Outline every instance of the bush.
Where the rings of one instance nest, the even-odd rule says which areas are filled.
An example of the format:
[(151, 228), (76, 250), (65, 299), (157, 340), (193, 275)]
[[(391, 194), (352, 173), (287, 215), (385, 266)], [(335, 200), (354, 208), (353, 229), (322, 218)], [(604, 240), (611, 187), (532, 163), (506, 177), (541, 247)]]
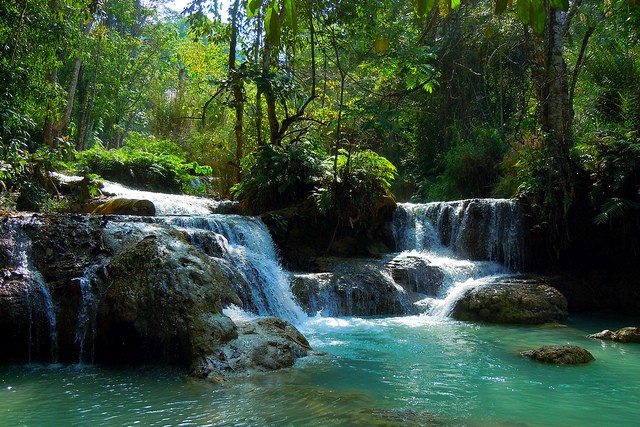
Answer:
[(304, 201), (320, 183), (326, 172), (322, 153), (308, 142), (294, 142), (282, 146), (270, 145), (262, 146), (254, 153), (248, 155), (243, 159), (241, 166), (243, 177), (241, 181), (232, 187), (231, 191), (235, 198), (245, 200), (250, 210), (256, 213), (279, 209)]
[(76, 168), (86, 173), (96, 173), (107, 179), (116, 181), (120, 183), (149, 190), (176, 193), (202, 194), (206, 192), (206, 187), (198, 177), (211, 175), (212, 171), (209, 166), (202, 166), (195, 162), (187, 162), (180, 147), (169, 141), (146, 139), (137, 137), (127, 142), (123, 148), (114, 150), (107, 150), (101, 147), (95, 147), (89, 150), (77, 153), (77, 161)]
[[(325, 176), (324, 185), (315, 191), (314, 198), (317, 206), (322, 213), (333, 216), (344, 223), (348, 223), (353, 228), (357, 224), (366, 225), (376, 211), (377, 206), (382, 198), (386, 196), (392, 196), (390, 190), (397, 173), (395, 166), (384, 157), (370, 150), (366, 150), (354, 153), (350, 156), (345, 150), (341, 150), (337, 160), (337, 171), (335, 183), (332, 175)], [(328, 158), (325, 163), (325, 170), (331, 170), (333, 158)]]
[(450, 149), (446, 152), (440, 166), (442, 173), (432, 182), (426, 181), (419, 183), (418, 195), (429, 200), (448, 200), (481, 197), (488, 197), (492, 194), (493, 188), (498, 182), (500, 177), (500, 164), (508, 146), (497, 130), (490, 128), (480, 128), (475, 130), (472, 136), (468, 138), (462, 138), (459, 132), (455, 136)]

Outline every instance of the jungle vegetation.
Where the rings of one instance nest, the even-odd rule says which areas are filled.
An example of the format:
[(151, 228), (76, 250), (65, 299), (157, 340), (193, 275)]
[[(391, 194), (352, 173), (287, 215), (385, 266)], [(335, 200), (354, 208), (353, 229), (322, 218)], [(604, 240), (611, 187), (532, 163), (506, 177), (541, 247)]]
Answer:
[(588, 229), (592, 234), (615, 238), (625, 253), (637, 254), (640, 225), (640, 3), (636, 0), (334, 0), (192, 0), (180, 14), (169, 9), (164, 1), (120, 0), (0, 0), (0, 189), (4, 208), (13, 209), (20, 194), (56, 197), (48, 172), (54, 170), (91, 174), (153, 189), (245, 199), (254, 214), (311, 200), (321, 212), (337, 212), (347, 220), (373, 208), (378, 198), (395, 196), (398, 201), (426, 201), (481, 197), (517, 197), (528, 207), (532, 223), (552, 258), (561, 259)]

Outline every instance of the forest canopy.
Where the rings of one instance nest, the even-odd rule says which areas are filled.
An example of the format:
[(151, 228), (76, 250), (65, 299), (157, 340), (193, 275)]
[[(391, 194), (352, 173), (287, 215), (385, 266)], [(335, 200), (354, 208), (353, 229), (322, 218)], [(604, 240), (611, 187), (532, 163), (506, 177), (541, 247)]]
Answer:
[(528, 206), (535, 223), (559, 247), (572, 239), (573, 224), (612, 228), (622, 236), (638, 228), (640, 133), (640, 5), (634, 0), (583, 1), (579, 0), (379, 0), (375, 1), (275, 0), (191, 1), (181, 13), (172, 12), (163, 1), (118, 0), (20, 0), (0, 3), (0, 185), (4, 207), (12, 208), (21, 195), (47, 200), (57, 195), (48, 173), (53, 170), (95, 175), (153, 189), (246, 199), (255, 213), (313, 200), (320, 210), (352, 218), (376, 205), (378, 197), (423, 201), (481, 197), (518, 197)]

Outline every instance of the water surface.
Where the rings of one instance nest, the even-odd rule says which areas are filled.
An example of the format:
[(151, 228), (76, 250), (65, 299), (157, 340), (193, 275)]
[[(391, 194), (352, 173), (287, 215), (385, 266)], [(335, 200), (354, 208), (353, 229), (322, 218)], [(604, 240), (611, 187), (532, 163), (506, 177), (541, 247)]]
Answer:
[[(303, 327), (315, 349), (328, 354), (301, 360), (294, 368), (218, 385), (187, 379), (181, 371), (159, 367), (116, 369), (92, 366), (35, 365), (0, 368), (0, 425), (311, 425), (429, 425), (437, 421), (445, 425), (618, 426), (636, 425), (640, 417), (640, 345), (605, 342), (583, 338), (588, 333), (629, 323), (610, 319), (579, 318), (570, 320), (565, 326), (520, 327), (479, 325), (420, 316), (384, 319), (312, 318)], [(535, 363), (518, 356), (519, 351), (545, 344), (576, 344), (587, 348), (597, 360), (586, 366), (551, 366)]]

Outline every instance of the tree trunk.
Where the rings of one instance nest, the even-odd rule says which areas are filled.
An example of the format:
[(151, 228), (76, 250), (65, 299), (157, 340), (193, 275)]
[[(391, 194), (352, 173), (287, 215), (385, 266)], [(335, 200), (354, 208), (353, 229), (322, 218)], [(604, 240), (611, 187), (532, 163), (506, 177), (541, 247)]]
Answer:
[(240, 0), (234, 0), (231, 11), (231, 33), (229, 49), (229, 68), (230, 78), (232, 82), (232, 91), (234, 99), (235, 117), (235, 122), (234, 129), (236, 141), (236, 150), (235, 157), (237, 170), (236, 175), (236, 179), (238, 182), (242, 179), (240, 165), (243, 156), (244, 142), (243, 127), (244, 105), (244, 93), (242, 79), (237, 73), (236, 62), (236, 57), (238, 33), (238, 18), (239, 4)]
[(567, 66), (564, 57), (564, 47), (563, 12), (557, 9), (549, 8), (548, 13), (545, 42), (545, 55), (544, 80), (541, 93), (541, 122), (543, 131), (548, 135), (551, 152), (551, 168), (550, 172), (556, 176), (555, 182), (559, 184), (565, 202), (573, 196), (571, 181), (571, 171), (570, 150), (572, 142), (572, 118), (567, 73)]

